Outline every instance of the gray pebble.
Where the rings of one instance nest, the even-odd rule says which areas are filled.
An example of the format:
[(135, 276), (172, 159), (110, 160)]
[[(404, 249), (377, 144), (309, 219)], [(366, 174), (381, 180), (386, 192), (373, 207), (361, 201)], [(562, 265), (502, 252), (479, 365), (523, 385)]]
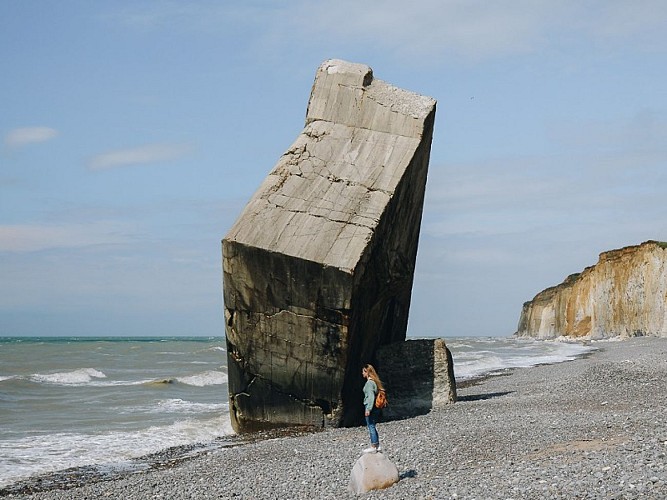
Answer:
[[(378, 428), (385, 453), (399, 468), (400, 482), (386, 490), (371, 492), (361, 497), (371, 499), (570, 499), (667, 499), (667, 470), (664, 465), (667, 448), (667, 420), (663, 416), (667, 402), (667, 338), (638, 338), (620, 342), (595, 343), (600, 350), (588, 357), (564, 363), (517, 370), (508, 375), (490, 377), (477, 384), (459, 388), (459, 401), (441, 410), (407, 420), (379, 423)], [(7, 498), (29, 498), (40, 500), (102, 498), (147, 499), (334, 499), (355, 498), (346, 490), (351, 468), (369, 441), (365, 427), (331, 430), (307, 435), (263, 440), (239, 446), (214, 448), (166, 467), (122, 474), (107, 480), (93, 478), (82, 486), (24, 494), (11, 494)]]

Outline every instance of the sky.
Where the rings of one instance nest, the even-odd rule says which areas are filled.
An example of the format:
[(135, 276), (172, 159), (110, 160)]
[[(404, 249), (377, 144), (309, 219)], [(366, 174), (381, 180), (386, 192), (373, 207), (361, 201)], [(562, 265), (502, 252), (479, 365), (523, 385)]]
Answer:
[(221, 241), (255, 190), (303, 128), (306, 108), (316, 69), (325, 59), (336, 58), (370, 65), (376, 78), (438, 100), (408, 332), (409, 336), (507, 336), (515, 333), (523, 302), (597, 261), (600, 252), (667, 236), (667, 3), (656, 0), (532, 0), (391, 0), (361, 3), (349, 0), (242, 1), (171, 1), (5, 0), (0, 7), (0, 336), (45, 335), (223, 335)]

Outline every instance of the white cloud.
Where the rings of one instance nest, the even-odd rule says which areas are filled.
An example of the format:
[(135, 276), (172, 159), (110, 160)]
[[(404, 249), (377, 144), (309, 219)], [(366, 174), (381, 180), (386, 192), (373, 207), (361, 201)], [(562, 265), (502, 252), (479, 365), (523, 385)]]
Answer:
[(632, 2), (625, 0), (585, 3), (574, 0), (549, 1), (545, 0), (424, 0), (390, 0), (364, 5), (355, 0), (331, 0), (313, 1), (224, 3), (201, 0), (186, 3), (167, 1), (156, 4), (137, 4), (119, 11), (111, 17), (136, 29), (188, 30), (196, 32), (221, 33), (239, 30), (255, 34), (252, 40), (267, 50), (292, 44), (296, 37), (306, 37), (312, 46), (342, 50), (341, 43), (359, 52), (368, 47), (400, 55), (407, 60), (438, 65), (438, 58), (459, 57), (474, 60), (531, 52), (582, 39), (592, 46), (636, 42), (651, 50), (665, 50), (667, 5), (659, 0)]
[(52, 128), (43, 126), (37, 126), (35, 127), (26, 127), (14, 129), (7, 133), (4, 139), (5, 144), (9, 147), (16, 148), (35, 143), (45, 142), (58, 136), (58, 131)]
[(256, 30), (263, 43), (272, 45), (293, 42), (295, 32), (309, 38), (315, 43), (324, 40), (347, 40), (349, 44), (380, 46), (405, 55), (460, 54), (478, 56), (500, 53), (532, 50), (536, 40), (542, 37), (546, 24), (553, 21), (558, 8), (550, 2), (537, 2), (525, 0), (499, 0), (492, 2), (481, 0), (416, 0), (412, 2), (401, 0), (386, 0), (379, 4), (363, 6), (354, 0), (327, 0), (319, 2), (302, 0), (291, 2), (266, 2), (260, 7), (253, 2), (239, 4), (202, 1), (185, 4), (171, 1), (130, 7), (119, 11), (112, 17), (136, 29), (187, 29), (199, 32), (234, 25), (246, 25), (249, 30)]
[(143, 31), (161, 30), (178, 31), (190, 31), (215, 33), (224, 32), (239, 26), (248, 20), (257, 23), (270, 18), (270, 14), (274, 9), (268, 5), (254, 5), (250, 2), (224, 2), (198, 1), (184, 2), (165, 0), (158, 4), (152, 3), (143, 4), (138, 2), (113, 11), (107, 17), (131, 28)]
[(665, 22), (667, 18), (667, 5), (661, 0), (644, 0), (637, 2), (626, 0), (610, 0), (600, 5), (598, 16), (590, 19), (587, 27), (600, 37), (622, 39), (628, 37), (634, 37), (641, 41), (647, 41), (655, 36), (664, 37)]
[[(629, 145), (628, 151), (621, 146), (619, 150), (592, 147), (574, 150), (566, 148), (558, 155), (537, 157), (488, 159), (484, 162), (442, 166), (434, 169), (429, 179), (423, 217), (423, 234), (439, 239), (500, 236), (505, 235), (523, 240), (574, 237), (580, 241), (589, 241), (606, 229), (626, 238), (628, 245), (649, 238), (664, 239), (667, 210), (661, 202), (667, 183), (664, 167), (667, 163), (667, 151), (654, 138), (663, 127), (658, 121), (641, 118), (630, 122), (639, 124), (637, 129), (623, 124), (588, 131), (591, 138), (589, 144)], [(586, 130), (576, 129), (573, 133), (583, 140)]]
[(626, 0), (610, 0), (603, 2), (587, 3), (571, 0), (555, 2), (544, 0), (498, 0), (491, 2), (484, 0), (418, 0), (411, 2), (400, 0), (388, 0), (368, 8), (361, 8), (355, 0), (332, 0), (321, 2), (304, 1), (298, 3), (298, 15), (294, 12), (282, 19), (283, 24), (292, 19), (291, 28), (305, 30), (318, 39), (335, 37), (349, 40), (354, 44), (380, 45), (406, 56), (421, 58), (435, 63), (433, 57), (461, 56), (476, 59), (530, 52), (547, 47), (557, 47), (574, 39), (584, 40), (593, 45), (636, 42), (652, 50), (665, 50), (664, 44), (667, 21), (667, 4), (658, 0), (649, 0), (639, 3)]
[(94, 245), (123, 243), (127, 241), (126, 229), (117, 223), (109, 222), (101, 222), (92, 224), (39, 225), (22, 224), (12, 225), (0, 225), (0, 251), (9, 252), (28, 252), (59, 248), (74, 248)]
[(647, 158), (653, 154), (658, 160), (661, 155), (663, 162), (667, 160), (667, 148), (663, 139), (667, 134), (667, 117), (664, 112), (648, 108), (644, 108), (636, 111), (633, 115), (616, 117), (612, 120), (608, 119), (584, 119), (578, 118), (547, 123), (547, 129), (550, 139), (556, 143), (559, 147), (577, 151), (596, 152), (613, 152), (617, 157), (620, 150), (636, 154), (643, 153)]
[(192, 150), (192, 146), (188, 144), (148, 144), (138, 147), (127, 149), (112, 151), (95, 156), (88, 162), (88, 168), (92, 170), (104, 170), (119, 167), (149, 164), (176, 160), (184, 156)]
[(359, 43), (380, 44), (405, 55), (422, 55), (426, 56), (460, 54), (468, 56), (481, 57), (501, 53), (530, 51), (542, 36), (546, 25), (553, 17), (555, 9), (549, 2), (503, 1), (490, 2), (478, 0), (428, 0), (413, 2), (394, 0), (382, 2), (381, 7), (361, 9), (354, 0), (337, 0), (328, 2), (302, 2), (298, 19), (299, 26), (322, 38), (333, 36)]

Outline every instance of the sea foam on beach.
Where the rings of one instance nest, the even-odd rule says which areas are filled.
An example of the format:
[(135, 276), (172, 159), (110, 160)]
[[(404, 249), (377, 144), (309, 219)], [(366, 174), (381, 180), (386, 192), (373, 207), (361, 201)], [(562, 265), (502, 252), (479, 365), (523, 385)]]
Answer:
[(571, 360), (591, 352), (597, 348), (590, 345), (563, 340), (545, 341), (532, 339), (476, 337), (453, 337), (446, 339), (447, 346), (451, 350), (454, 362), (455, 379), (459, 382), (475, 379), (484, 376), (497, 374), (511, 368), (525, 368), (543, 364), (552, 364)]
[[(0, 487), (30, 476), (76, 467), (105, 464), (116, 465), (172, 447), (208, 443), (233, 433), (228, 414), (226, 356), (223, 338), (203, 339), (117, 339), (5, 339), (0, 342), (0, 392), (3, 396), (0, 418)], [(565, 361), (590, 351), (593, 347), (564, 342), (549, 342), (508, 338), (457, 337), (445, 339), (453, 354), (456, 380), (462, 382), (513, 368)]]
[(106, 338), (16, 338), (0, 340), (0, 487), (30, 476), (76, 467), (104, 464), (116, 465), (173, 447), (213, 442), (216, 438), (233, 434), (228, 414), (226, 356), (223, 338), (167, 339)]
[(357, 497), (347, 490), (351, 469), (369, 442), (365, 426), (332, 429), (322, 432), (250, 441), (240, 446), (210, 448), (160, 467), (147, 468), (135, 473), (122, 473), (90, 478), (88, 474), (43, 476), (1, 491), (15, 497), (36, 500), (68, 500), (72, 498), (122, 498), (130, 500), (150, 498), (236, 498), (247, 500), (262, 498), (372, 499), (403, 500), (407, 498), (562, 499), (667, 499), (667, 420), (663, 417), (667, 399), (667, 338), (635, 338), (620, 342), (595, 342), (596, 350), (587, 358), (508, 371), (504, 377), (486, 377), (460, 388), (458, 402), (412, 418), (377, 423), (384, 455), (398, 467), (399, 482), (387, 489)]

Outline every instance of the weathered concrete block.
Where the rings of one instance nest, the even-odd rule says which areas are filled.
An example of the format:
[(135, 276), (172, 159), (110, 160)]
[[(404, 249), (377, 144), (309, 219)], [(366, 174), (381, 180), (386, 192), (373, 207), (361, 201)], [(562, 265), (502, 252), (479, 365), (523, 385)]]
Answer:
[(382, 453), (369, 453), (361, 456), (355, 463), (352, 469), (348, 486), (350, 492), (356, 494), (365, 493), (372, 490), (385, 489), (400, 481), (397, 466), (392, 462)]
[(382, 411), (385, 419), (398, 419), (427, 413), (435, 408), (439, 408), (456, 401), (457, 397), (453, 361), (452, 356), (443, 339), (412, 339), (407, 341), (392, 344), (381, 347), (377, 355), (377, 366), (387, 390), (389, 405)]
[(317, 72), (308, 107), (305, 128), (269, 174), (223, 241), (224, 295), (229, 368), (230, 410), (235, 431), (287, 425), (349, 425), (361, 419), (361, 365), (374, 359), (377, 347), (405, 339), (435, 111), (435, 101), (374, 79), (370, 67), (331, 59), (323, 63)]

